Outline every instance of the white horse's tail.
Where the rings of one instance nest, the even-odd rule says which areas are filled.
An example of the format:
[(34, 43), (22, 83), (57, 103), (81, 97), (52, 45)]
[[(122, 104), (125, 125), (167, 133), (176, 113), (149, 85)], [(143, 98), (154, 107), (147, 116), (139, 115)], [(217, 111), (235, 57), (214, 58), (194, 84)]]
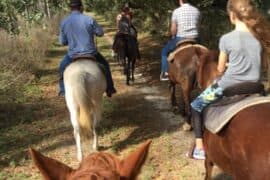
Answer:
[(83, 76), (79, 76), (76, 80), (76, 77), (73, 82), (77, 84), (72, 84), (74, 85), (73, 90), (73, 96), (75, 100), (79, 106), (78, 113), (78, 121), (80, 132), (80, 136), (83, 138), (81, 139), (85, 139), (89, 140), (92, 136), (93, 126), (93, 112), (94, 104), (92, 100), (91, 95), (87, 90), (87, 77)]
[(73, 126), (74, 130), (74, 136), (76, 141), (77, 151), (77, 156), (80, 161), (82, 159), (81, 140), (89, 141), (93, 137), (93, 149), (97, 150), (98, 144), (98, 136), (96, 131), (96, 127), (98, 122), (101, 118), (102, 97), (104, 92), (106, 88), (106, 80), (104, 75), (98, 66), (96, 62), (91, 61), (87, 60), (81, 60), (71, 63), (66, 69), (64, 73), (64, 82), (66, 91), (65, 96), (67, 105), (70, 112), (71, 122)]

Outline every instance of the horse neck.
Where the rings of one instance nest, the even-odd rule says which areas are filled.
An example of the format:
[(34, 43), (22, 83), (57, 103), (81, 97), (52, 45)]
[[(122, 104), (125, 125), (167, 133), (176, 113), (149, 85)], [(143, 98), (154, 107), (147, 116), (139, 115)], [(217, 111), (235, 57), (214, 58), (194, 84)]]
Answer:
[(204, 57), (203, 61), (204, 61), (202, 66), (199, 71), (200, 76), (199, 79), (202, 89), (204, 89), (211, 85), (216, 78), (217, 78), (219, 73), (218, 72), (217, 68), (218, 62), (218, 52), (216, 51), (210, 51), (208, 55)]

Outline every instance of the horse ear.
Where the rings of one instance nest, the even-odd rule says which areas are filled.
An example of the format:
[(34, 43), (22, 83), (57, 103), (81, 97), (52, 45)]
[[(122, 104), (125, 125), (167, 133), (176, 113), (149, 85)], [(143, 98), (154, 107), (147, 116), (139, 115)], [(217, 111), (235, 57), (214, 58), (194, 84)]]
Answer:
[(73, 171), (73, 169), (58, 161), (44, 156), (39, 152), (31, 148), (30, 147), (29, 152), (31, 157), (34, 162), (35, 166), (39, 169), (45, 179), (50, 180), (57, 179), (62, 180), (67, 179), (68, 175)]
[(138, 175), (143, 164), (144, 163), (148, 153), (149, 147), (151, 143), (151, 141), (149, 140), (143, 144), (133, 152), (128, 155), (127, 158), (126, 158), (121, 161), (120, 168), (120, 172), (121, 177), (131, 179), (135, 179), (137, 175)]

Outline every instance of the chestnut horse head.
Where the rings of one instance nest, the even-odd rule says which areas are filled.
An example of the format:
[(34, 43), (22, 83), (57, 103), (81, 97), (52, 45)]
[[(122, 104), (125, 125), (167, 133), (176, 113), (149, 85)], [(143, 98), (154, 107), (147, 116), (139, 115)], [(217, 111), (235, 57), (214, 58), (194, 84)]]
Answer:
[[(269, 174), (270, 164), (269, 157), (270, 147), (269, 143), (270, 137), (270, 103), (264, 103), (251, 106), (244, 109), (237, 113), (223, 129), (218, 134), (214, 134), (205, 129), (203, 137), (204, 145), (206, 153), (205, 168), (206, 166), (206, 180), (211, 180), (212, 169), (214, 164), (220, 167), (223, 171), (227, 173), (237, 180), (251, 180), (256, 179), (265, 180), (269, 179)], [(213, 51), (207, 54), (203, 54), (200, 59), (201, 60), (198, 67), (198, 82), (203, 89), (210, 85), (217, 74), (217, 53)]]
[(30, 149), (30, 154), (33, 160), (35, 165), (40, 171), (43, 176), (46, 180), (96, 180), (100, 179), (107, 180), (127, 180), (136, 178), (146, 158), (151, 141), (147, 141), (133, 152), (132, 152), (124, 159), (120, 160), (114, 155), (109, 153), (103, 152), (92, 153), (83, 160), (77, 170), (75, 170), (68, 166), (56, 160), (46, 157), (37, 151)]

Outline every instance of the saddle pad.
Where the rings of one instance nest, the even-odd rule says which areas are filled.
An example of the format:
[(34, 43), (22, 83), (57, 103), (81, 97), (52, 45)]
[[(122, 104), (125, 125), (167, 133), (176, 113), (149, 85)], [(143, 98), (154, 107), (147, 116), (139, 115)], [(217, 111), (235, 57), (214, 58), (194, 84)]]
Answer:
[(213, 133), (217, 133), (230, 121), (232, 117), (238, 113), (240, 111), (248, 107), (253, 106), (258, 104), (269, 103), (270, 103), (270, 96), (263, 96), (254, 95), (246, 97), (240, 101), (232, 103), (233, 104), (228, 104), (221, 106), (210, 106), (206, 108), (203, 114), (204, 124), (206, 129)]
[(174, 59), (175, 55), (181, 51), (183, 51), (185, 49), (193, 47), (198, 47), (203, 49), (208, 50), (206, 47), (199, 44), (187, 44), (189, 45), (184, 45), (186, 46), (176, 48), (173, 52), (170, 53), (167, 59), (170, 63), (173, 59)]

